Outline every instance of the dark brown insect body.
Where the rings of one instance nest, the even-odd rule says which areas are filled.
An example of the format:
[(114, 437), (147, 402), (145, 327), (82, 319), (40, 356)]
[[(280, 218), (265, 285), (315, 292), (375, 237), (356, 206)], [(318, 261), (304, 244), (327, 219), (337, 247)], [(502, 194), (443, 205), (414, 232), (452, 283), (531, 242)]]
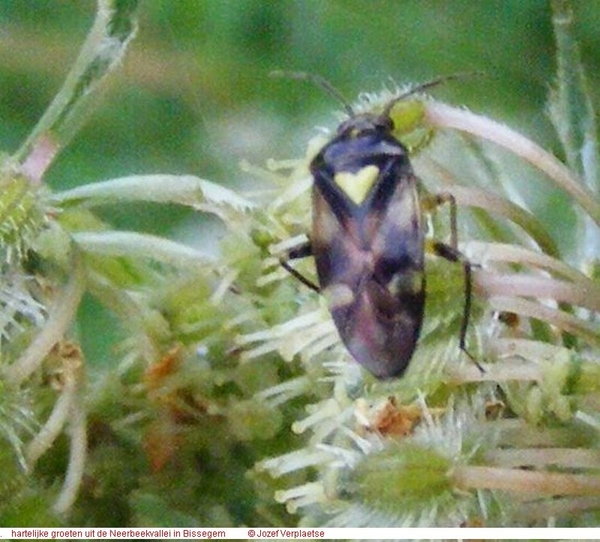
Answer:
[(406, 149), (392, 134), (393, 125), (389, 117), (362, 115), (350, 119), (341, 125), (335, 138), (322, 149), (312, 162), (310, 168), (314, 178), (313, 195), (313, 227), (310, 239), (312, 252), (315, 257), (320, 289), (327, 299), (336, 326), (345, 345), (356, 360), (381, 379), (397, 376), (405, 370), (412, 356), (420, 332), (424, 305), (424, 231), (415, 179)]
[[(290, 77), (311, 80), (344, 103), (349, 119), (340, 125), (334, 138), (322, 148), (309, 165), (314, 181), (312, 230), (309, 243), (289, 252), (288, 259), (314, 256), (319, 280), (318, 286), (291, 267), (286, 259), (280, 260), (283, 266), (306, 285), (326, 296), (336, 326), (343, 342), (354, 358), (378, 378), (389, 378), (401, 375), (407, 368), (419, 338), (425, 305), (424, 228), (416, 178), (411, 166), (407, 149), (395, 136), (391, 110), (396, 103), (410, 95), (437, 84), (445, 79), (432, 80), (388, 102), (381, 114), (356, 114), (335, 89), (323, 78), (302, 73)], [(463, 265), (465, 280), (465, 299), (459, 346), (465, 353), (465, 339), (471, 303), (471, 265), (456, 248), (456, 204), (451, 194), (433, 196), (429, 204), (432, 208), (443, 203), (451, 203), (451, 246), (435, 241), (431, 246), (433, 253)]]

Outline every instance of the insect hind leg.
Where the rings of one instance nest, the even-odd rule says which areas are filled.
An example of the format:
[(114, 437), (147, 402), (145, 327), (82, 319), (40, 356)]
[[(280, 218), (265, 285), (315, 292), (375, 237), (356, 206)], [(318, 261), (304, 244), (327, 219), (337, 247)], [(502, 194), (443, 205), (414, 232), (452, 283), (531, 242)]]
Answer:
[(313, 255), (310, 241), (309, 241), (297, 247), (288, 251), (285, 257), (280, 257), (279, 259), (280, 265), (294, 277), (306, 286), (318, 293), (322, 292), (321, 291), (320, 287), (302, 274), (289, 264), (290, 260), (305, 258)]
[(470, 319), (471, 308), (472, 304), (472, 264), (456, 247), (440, 242), (433, 242), (432, 247), (434, 254), (449, 261), (462, 264), (464, 276), (464, 297), (463, 316), (460, 329), (459, 340), (459, 347), (479, 369), (482, 373), (486, 371), (483, 368), (466, 347), (466, 336)]

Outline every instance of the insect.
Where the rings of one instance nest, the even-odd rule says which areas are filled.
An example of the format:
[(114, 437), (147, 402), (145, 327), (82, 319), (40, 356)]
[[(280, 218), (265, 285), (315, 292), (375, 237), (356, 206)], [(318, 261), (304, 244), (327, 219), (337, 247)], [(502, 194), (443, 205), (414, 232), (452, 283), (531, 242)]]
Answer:
[[(450, 203), (451, 243), (430, 242), (432, 253), (462, 265), (464, 270), (464, 309), (458, 346), (472, 358), (464, 346), (471, 305), (471, 263), (457, 250), (456, 229), (456, 202), (450, 194), (434, 195), (425, 200), (418, 196), (418, 182), (411, 165), (407, 148), (394, 136), (394, 124), (391, 114), (393, 106), (408, 96), (440, 83), (441, 78), (421, 85), (389, 101), (380, 114), (366, 113), (357, 114), (350, 105), (328, 81), (316, 75), (285, 72), (292, 78), (309, 80), (323, 88), (342, 103), (349, 118), (340, 124), (334, 137), (319, 151), (309, 165), (314, 181), (312, 191), (312, 229), (308, 242), (288, 252), (287, 257), (280, 260), (283, 267), (304, 284), (325, 296), (340, 337), (353, 358), (381, 380), (399, 376), (406, 370), (414, 352), (422, 327), (426, 290), (424, 263), (426, 246), (423, 210)], [(313, 255), (315, 259), (318, 279), (318, 286), (291, 266), (288, 261)]]

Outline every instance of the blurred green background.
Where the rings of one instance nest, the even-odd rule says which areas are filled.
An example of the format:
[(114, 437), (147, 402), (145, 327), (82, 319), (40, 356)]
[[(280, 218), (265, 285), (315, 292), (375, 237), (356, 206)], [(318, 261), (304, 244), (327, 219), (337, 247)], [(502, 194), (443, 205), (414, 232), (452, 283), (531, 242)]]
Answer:
[[(216, 182), (247, 189), (255, 182), (240, 172), (239, 163), (242, 158), (259, 165), (269, 158), (290, 158), (300, 156), (315, 125), (334, 126), (336, 104), (320, 90), (306, 83), (268, 77), (273, 69), (301, 70), (324, 75), (351, 100), (362, 91), (377, 91), (390, 82), (417, 82), (457, 72), (484, 71), (486, 76), (461, 79), (433, 91), (440, 98), (501, 120), (561, 154), (544, 109), (547, 93), (555, 72), (553, 39), (549, 4), (544, 0), (488, 0), (484, 2), (428, 0), (147, 0), (141, 4), (139, 31), (100, 106), (46, 176), (53, 190), (131, 174), (150, 173), (191, 173)], [(96, 6), (93, 1), (0, 0), (0, 119), (0, 142), (4, 151), (13, 152), (35, 124), (59, 87), (91, 26)], [(213, 225), (184, 208), (147, 205), (129, 205), (101, 210), (101, 216), (119, 228), (174, 236), (197, 246), (212, 244)], [(600, 72), (600, 2), (592, 1), (574, 3), (582, 53), (594, 89)], [(80, 317), (85, 331), (87, 322), (110, 321), (110, 316), (100, 312), (89, 299)], [(83, 334), (88, 357), (101, 357), (107, 338)]]

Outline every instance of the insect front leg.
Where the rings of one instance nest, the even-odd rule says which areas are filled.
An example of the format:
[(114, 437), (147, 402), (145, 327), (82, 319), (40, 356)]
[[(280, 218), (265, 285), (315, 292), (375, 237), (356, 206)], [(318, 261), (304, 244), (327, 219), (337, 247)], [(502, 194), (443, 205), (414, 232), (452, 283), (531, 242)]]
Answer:
[(321, 292), (320, 287), (303, 275), (289, 264), (290, 260), (305, 258), (313, 255), (312, 248), (310, 241), (307, 241), (301, 245), (288, 251), (285, 257), (280, 257), (279, 261), (283, 268), (285, 269), (298, 280), (311, 289), (319, 293)]

